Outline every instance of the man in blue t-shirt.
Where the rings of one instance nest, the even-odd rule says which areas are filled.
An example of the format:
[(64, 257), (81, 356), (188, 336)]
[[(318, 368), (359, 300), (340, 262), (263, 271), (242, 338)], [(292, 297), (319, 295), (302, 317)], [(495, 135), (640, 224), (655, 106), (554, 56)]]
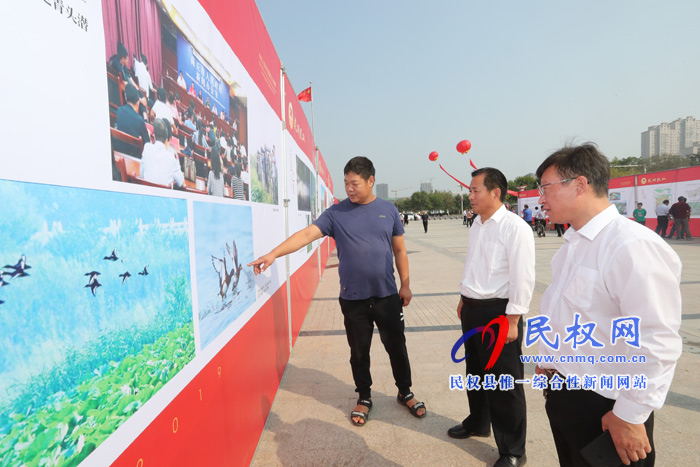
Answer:
[(533, 216), (531, 210), (527, 204), (525, 204), (522, 213), (523, 214), (523, 218), (528, 224), (532, 225)]
[[(256, 275), (264, 271), (279, 257), (294, 252), (313, 241), (327, 235), (335, 239), (338, 252), (340, 284), (340, 303), (351, 353), (350, 363), (359, 398), (351, 417), (354, 424), (360, 426), (365, 425), (371, 405), (370, 345), (375, 322), (389, 357), (398, 392), (397, 400), (408, 408), (413, 415), (420, 418), (426, 414), (425, 405), (417, 400), (411, 391), (411, 371), (406, 347), (402, 306), (408, 306), (412, 297), (409, 282), (408, 259), (403, 237), (404, 231), (399, 212), (394, 205), (375, 196), (372, 191), (375, 170), (371, 160), (360, 156), (349, 160), (344, 169), (345, 188), (348, 198), (324, 211), (313, 224), (294, 234), (267, 254), (247, 265), (253, 267)], [(394, 260), (402, 284), (397, 291), (393, 266)]]

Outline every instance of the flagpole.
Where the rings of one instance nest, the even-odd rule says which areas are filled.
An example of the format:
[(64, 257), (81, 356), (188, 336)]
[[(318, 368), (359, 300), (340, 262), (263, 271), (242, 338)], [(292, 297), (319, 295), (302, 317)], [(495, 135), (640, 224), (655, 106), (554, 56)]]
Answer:
[[(282, 116), (281, 126), (282, 132), (282, 147), (283, 181), (283, 207), (285, 235), (285, 240), (289, 238), (289, 205), (290, 201), (288, 191), (288, 166), (286, 146), (286, 137), (287, 127), (285, 107), (286, 106), (285, 87), (285, 81), (286, 69), (282, 63), (280, 70), (280, 83), (281, 93), (280, 93)], [(289, 255), (285, 255), (285, 277), (287, 301), (288, 339), (290, 358), (293, 351), (293, 336), (291, 286), (291, 268)]]
[[(314, 144), (315, 169), (315, 175), (316, 181), (315, 186), (316, 194), (315, 199), (317, 205), (313, 207), (318, 217), (319, 197), (319, 166), (318, 147), (315, 140), (315, 132), (314, 109), (314, 99), (315, 101), (314, 92), (312, 86), (312, 81), (310, 81), (311, 97), (312, 128), (312, 137)], [(317, 252), (318, 264), (319, 282), (321, 281), (322, 273), (321, 246), (323, 240), (319, 240)]]

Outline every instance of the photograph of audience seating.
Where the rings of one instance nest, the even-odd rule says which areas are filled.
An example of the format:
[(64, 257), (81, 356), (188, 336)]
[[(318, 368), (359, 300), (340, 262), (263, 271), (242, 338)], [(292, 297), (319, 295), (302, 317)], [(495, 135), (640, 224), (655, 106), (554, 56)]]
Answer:
[[(198, 50), (193, 44), (200, 43), (189, 28), (186, 32), (178, 28), (174, 18), (177, 10), (165, 6), (162, 0), (147, 0), (136, 2), (125, 0), (102, 0), (107, 63), (106, 68), (112, 148), (112, 180), (250, 201), (250, 173), (248, 151), (248, 103), (235, 76), (231, 76), (224, 65), (203, 46)], [(180, 171), (169, 177), (154, 177), (155, 170), (143, 170), (143, 153), (158, 153), (161, 164), (166, 150), (177, 161)], [(157, 119), (165, 120), (167, 134), (158, 139), (154, 130)]]

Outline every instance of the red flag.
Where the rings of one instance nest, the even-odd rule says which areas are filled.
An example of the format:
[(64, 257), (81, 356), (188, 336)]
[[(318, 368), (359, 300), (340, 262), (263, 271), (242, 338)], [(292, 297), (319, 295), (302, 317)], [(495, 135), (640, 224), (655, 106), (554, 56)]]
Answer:
[(306, 102), (310, 102), (312, 99), (311, 91), (311, 87), (308, 87), (308, 88), (302, 91), (298, 94), (298, 100), (301, 101)]
[(476, 171), (477, 169), (477, 167), (476, 166), (470, 158), (470, 164)]

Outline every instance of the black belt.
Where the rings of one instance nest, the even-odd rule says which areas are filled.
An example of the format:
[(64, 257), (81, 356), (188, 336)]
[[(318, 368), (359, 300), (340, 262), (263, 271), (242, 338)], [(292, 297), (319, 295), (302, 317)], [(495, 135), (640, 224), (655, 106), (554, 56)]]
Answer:
[(485, 305), (504, 304), (508, 304), (509, 299), (500, 298), (484, 299), (475, 299), (463, 296), (462, 294), (462, 302), (473, 305)]

